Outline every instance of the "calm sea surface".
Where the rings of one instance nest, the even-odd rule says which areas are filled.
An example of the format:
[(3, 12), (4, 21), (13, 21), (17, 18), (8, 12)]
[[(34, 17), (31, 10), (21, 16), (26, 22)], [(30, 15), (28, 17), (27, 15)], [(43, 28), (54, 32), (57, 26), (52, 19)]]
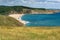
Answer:
[(28, 26), (60, 26), (60, 13), (56, 13), (54, 14), (26, 14), (21, 17), (22, 20), (27, 21), (29, 22), (25, 25)]

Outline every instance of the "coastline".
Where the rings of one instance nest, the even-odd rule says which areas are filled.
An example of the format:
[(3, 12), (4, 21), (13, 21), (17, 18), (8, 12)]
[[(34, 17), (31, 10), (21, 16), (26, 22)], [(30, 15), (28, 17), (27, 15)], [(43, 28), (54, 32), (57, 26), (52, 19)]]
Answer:
[(9, 14), (11, 15), (7, 15), (17, 20), (25, 25), (27, 22), (28, 24), (28, 22), (21, 20), (21, 17), (25, 14)]

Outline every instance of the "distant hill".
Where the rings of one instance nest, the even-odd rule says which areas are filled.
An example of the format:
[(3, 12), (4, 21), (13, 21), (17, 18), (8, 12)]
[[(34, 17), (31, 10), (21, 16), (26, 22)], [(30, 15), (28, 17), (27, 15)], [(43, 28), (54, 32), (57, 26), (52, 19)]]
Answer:
[(48, 14), (46, 13), (51, 14), (56, 12), (60, 12), (60, 10), (54, 10), (50, 9), (49, 11), (49, 9), (41, 8), (35, 8), (23, 6), (0, 6), (0, 14), (3, 15), (7, 15), (13, 13), (17, 13), (22, 14), (20, 13), (27, 14), (25, 13), (32, 14), (38, 14), (36, 13), (44, 14)]
[(35, 10), (47, 10), (44, 8), (34, 8), (22, 6), (0, 6), (0, 14), (5, 15), (5, 14), (9, 14), (11, 11), (22, 12), (23, 12), (23, 9)]

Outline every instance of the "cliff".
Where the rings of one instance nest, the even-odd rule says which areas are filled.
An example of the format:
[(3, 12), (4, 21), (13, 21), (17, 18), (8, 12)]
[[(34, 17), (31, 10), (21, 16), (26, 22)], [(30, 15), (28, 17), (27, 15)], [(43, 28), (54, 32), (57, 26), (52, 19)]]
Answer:
[(58, 12), (60, 12), (60, 10), (47, 10), (49, 9), (41, 10), (36, 9), (38, 10), (33, 9), (35, 10), (27, 9), (23, 9), (23, 13), (27, 14), (25, 13), (30, 14), (52, 14)]

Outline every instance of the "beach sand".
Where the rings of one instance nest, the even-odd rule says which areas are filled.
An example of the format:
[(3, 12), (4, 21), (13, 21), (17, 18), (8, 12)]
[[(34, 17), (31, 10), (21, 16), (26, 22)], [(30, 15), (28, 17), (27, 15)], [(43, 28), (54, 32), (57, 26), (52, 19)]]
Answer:
[(21, 20), (21, 17), (25, 14), (10, 14), (9, 16), (16, 19), (17, 20), (25, 25), (27, 22), (28, 24), (28, 22)]

